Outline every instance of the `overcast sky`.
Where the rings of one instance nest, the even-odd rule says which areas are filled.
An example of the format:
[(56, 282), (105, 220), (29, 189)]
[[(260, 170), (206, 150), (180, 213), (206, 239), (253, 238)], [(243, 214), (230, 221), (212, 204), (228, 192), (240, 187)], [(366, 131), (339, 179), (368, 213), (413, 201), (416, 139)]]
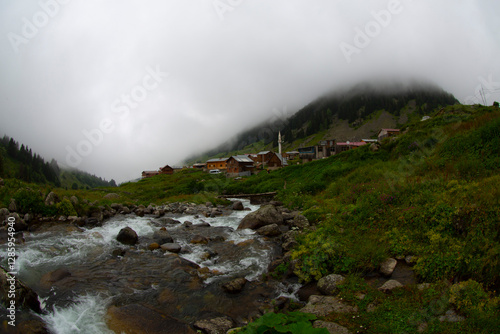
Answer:
[(385, 77), (407, 78), (414, 77), (434, 82), (453, 94), (463, 103), (470, 101), (481, 102), (478, 88), (482, 87), (488, 104), (500, 99), (500, 2), (492, 0), (399, 0), (141, 0), (1, 0), (0, 8), (0, 135), (6, 134), (29, 146), (48, 160), (55, 158), (62, 165), (71, 165), (105, 178), (121, 182), (139, 177), (143, 170), (154, 170), (167, 164), (175, 165), (194, 153), (212, 148), (246, 128), (270, 117), (279, 118), (296, 111), (325, 92), (364, 80)]

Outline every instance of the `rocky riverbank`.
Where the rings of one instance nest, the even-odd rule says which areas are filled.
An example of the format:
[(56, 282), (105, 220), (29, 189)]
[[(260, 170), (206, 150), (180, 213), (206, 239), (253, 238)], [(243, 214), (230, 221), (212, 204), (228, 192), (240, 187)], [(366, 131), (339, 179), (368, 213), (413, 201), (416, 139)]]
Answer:
[[(18, 244), (22, 245), (24, 241), (23, 232), (28, 239), (38, 235), (80, 235), (79, 239), (94, 241), (98, 239), (105, 239), (97, 246), (89, 248), (95, 258), (91, 263), (77, 266), (69, 265), (49, 271), (38, 278), (30, 278), (28, 284), (44, 298), (46, 303), (64, 306), (50, 295), (50, 291), (58, 291), (59, 297), (82, 293), (90, 287), (97, 290), (105, 289), (106, 279), (113, 281), (113, 290), (118, 294), (106, 311), (106, 322), (111, 329), (120, 330), (130, 325), (131, 317), (125, 316), (130, 308), (139, 310), (134, 322), (140, 326), (150, 322), (149, 333), (154, 329), (156, 320), (174, 319), (188, 328), (198, 328), (208, 332), (214, 323), (235, 326), (240, 326), (269, 309), (273, 309), (277, 283), (266, 280), (267, 264), (263, 268), (258, 262), (245, 264), (245, 256), (263, 252), (269, 261), (281, 258), (284, 251), (281, 245), (285, 245), (285, 251), (292, 243), (290, 238), (306, 220), (299, 213), (288, 210), (276, 201), (246, 215), (243, 203), (237, 201), (226, 206), (200, 205), (181, 203), (145, 207), (141, 206), (131, 207), (120, 204), (112, 204), (84, 217), (27, 217), (27, 222), (17, 215), (16, 220), (25, 224), (18, 234)], [(204, 294), (207, 304), (211, 305), (209, 298), (217, 297), (223, 305), (203, 306), (218, 311), (203, 312), (193, 317), (185, 310), (176, 310), (176, 301), (191, 299), (193, 306), (200, 293)], [(134, 222), (139, 219), (150, 226), (151, 231), (147, 233), (133, 226), (125, 226), (113, 233), (113, 238), (122, 245), (108, 251), (106, 245), (106, 236), (102, 229), (108, 227), (112, 222), (124, 220)], [(220, 221), (226, 219), (234, 212), (242, 212), (247, 217), (232, 228), (216, 225)], [(246, 270), (238, 274), (232, 274), (232, 268), (224, 268), (226, 263), (235, 263)], [(25, 332), (43, 333), (43, 323), (31, 317), (27, 321), (32, 324), (37, 323), (38, 329)], [(49, 247), (49, 251), (66, 253), (71, 250), (64, 250), (65, 245)], [(140, 320), (140, 315), (157, 314), (146, 309), (155, 309), (159, 316)], [(231, 234), (236, 232), (249, 236), (241, 240)], [(16, 215), (11, 211), (2, 210), (4, 217)], [(134, 268), (134, 278), (126, 279), (130, 269)], [(257, 234), (249, 233), (246, 224), (250, 224)], [(140, 298), (133, 291), (145, 291)], [(186, 285), (181, 292), (176, 284)], [(196, 262), (187, 260), (196, 257)], [(158, 268), (169, 268), (165, 272)], [(23, 314), (28, 310), (19, 309)], [(193, 221), (185, 219), (190, 216)]]

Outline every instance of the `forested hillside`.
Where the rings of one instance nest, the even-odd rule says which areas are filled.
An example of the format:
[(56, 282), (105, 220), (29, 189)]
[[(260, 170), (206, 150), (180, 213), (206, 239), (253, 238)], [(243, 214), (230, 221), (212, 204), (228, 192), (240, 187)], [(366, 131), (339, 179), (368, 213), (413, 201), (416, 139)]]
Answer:
[(59, 167), (57, 161), (53, 159), (49, 162), (45, 161), (41, 156), (34, 152), (27, 145), (21, 144), (14, 139), (5, 135), (0, 141), (0, 178), (13, 178), (21, 180), (28, 183), (49, 184), (58, 187), (77, 189), (110, 186), (116, 186), (115, 180), (107, 181), (101, 178), (79, 170), (64, 170)]

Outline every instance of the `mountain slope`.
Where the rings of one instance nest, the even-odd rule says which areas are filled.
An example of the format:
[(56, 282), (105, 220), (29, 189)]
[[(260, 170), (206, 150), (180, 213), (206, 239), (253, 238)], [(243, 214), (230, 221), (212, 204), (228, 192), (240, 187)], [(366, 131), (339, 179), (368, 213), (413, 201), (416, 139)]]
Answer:
[(376, 134), (380, 128), (397, 126), (405, 123), (411, 118), (416, 118), (426, 114), (437, 108), (458, 103), (456, 98), (435, 85), (415, 82), (409, 83), (387, 82), (367, 83), (365, 82), (345, 90), (335, 92), (321, 96), (298, 111), (286, 120), (280, 120), (265, 123), (242, 133), (232, 140), (214, 149), (207, 152), (200, 157), (192, 157), (191, 161), (201, 161), (208, 157), (227, 155), (236, 152), (243, 153), (253, 145), (262, 148), (268, 149), (277, 147), (278, 132), (281, 131), (283, 137), (285, 150), (290, 150), (305, 145), (311, 145), (322, 139), (333, 138), (341, 141), (368, 138)]

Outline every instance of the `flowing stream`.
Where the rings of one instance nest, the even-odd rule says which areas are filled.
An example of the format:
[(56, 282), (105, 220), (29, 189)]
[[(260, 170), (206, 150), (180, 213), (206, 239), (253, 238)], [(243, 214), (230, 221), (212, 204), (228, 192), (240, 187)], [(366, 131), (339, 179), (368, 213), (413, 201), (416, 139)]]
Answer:
[[(237, 230), (238, 223), (249, 211), (233, 211), (230, 215), (212, 218), (192, 216), (181, 216), (173, 217), (181, 222), (190, 221), (194, 225), (188, 228), (183, 224), (167, 224), (160, 218), (118, 215), (107, 221), (100, 227), (80, 229), (68, 224), (57, 224), (32, 233), (25, 233), (25, 243), (16, 247), (18, 277), (38, 293), (44, 310), (43, 319), (53, 333), (110, 333), (106, 321), (106, 314), (111, 306), (121, 306), (135, 304), (145, 305), (191, 325), (197, 320), (224, 315), (230, 316), (238, 323), (243, 323), (252, 312), (256, 312), (264, 299), (274, 299), (281, 293), (276, 287), (258, 281), (281, 247), (249, 230)], [(152, 251), (147, 248), (153, 241), (153, 233), (164, 226), (182, 249), (178, 255), (159, 249)], [(134, 246), (125, 246), (116, 241), (117, 233), (127, 225), (139, 235), (139, 243)], [(244, 277), (249, 281), (241, 293), (230, 294), (222, 290), (221, 285), (238, 277)], [(194, 244), (190, 241), (196, 235), (208, 238), (209, 242), (205, 244)], [(6, 248), (3, 244), (0, 248), (1, 263), (5, 265)], [(259, 207), (243, 200), (245, 207), (253, 211)]]

